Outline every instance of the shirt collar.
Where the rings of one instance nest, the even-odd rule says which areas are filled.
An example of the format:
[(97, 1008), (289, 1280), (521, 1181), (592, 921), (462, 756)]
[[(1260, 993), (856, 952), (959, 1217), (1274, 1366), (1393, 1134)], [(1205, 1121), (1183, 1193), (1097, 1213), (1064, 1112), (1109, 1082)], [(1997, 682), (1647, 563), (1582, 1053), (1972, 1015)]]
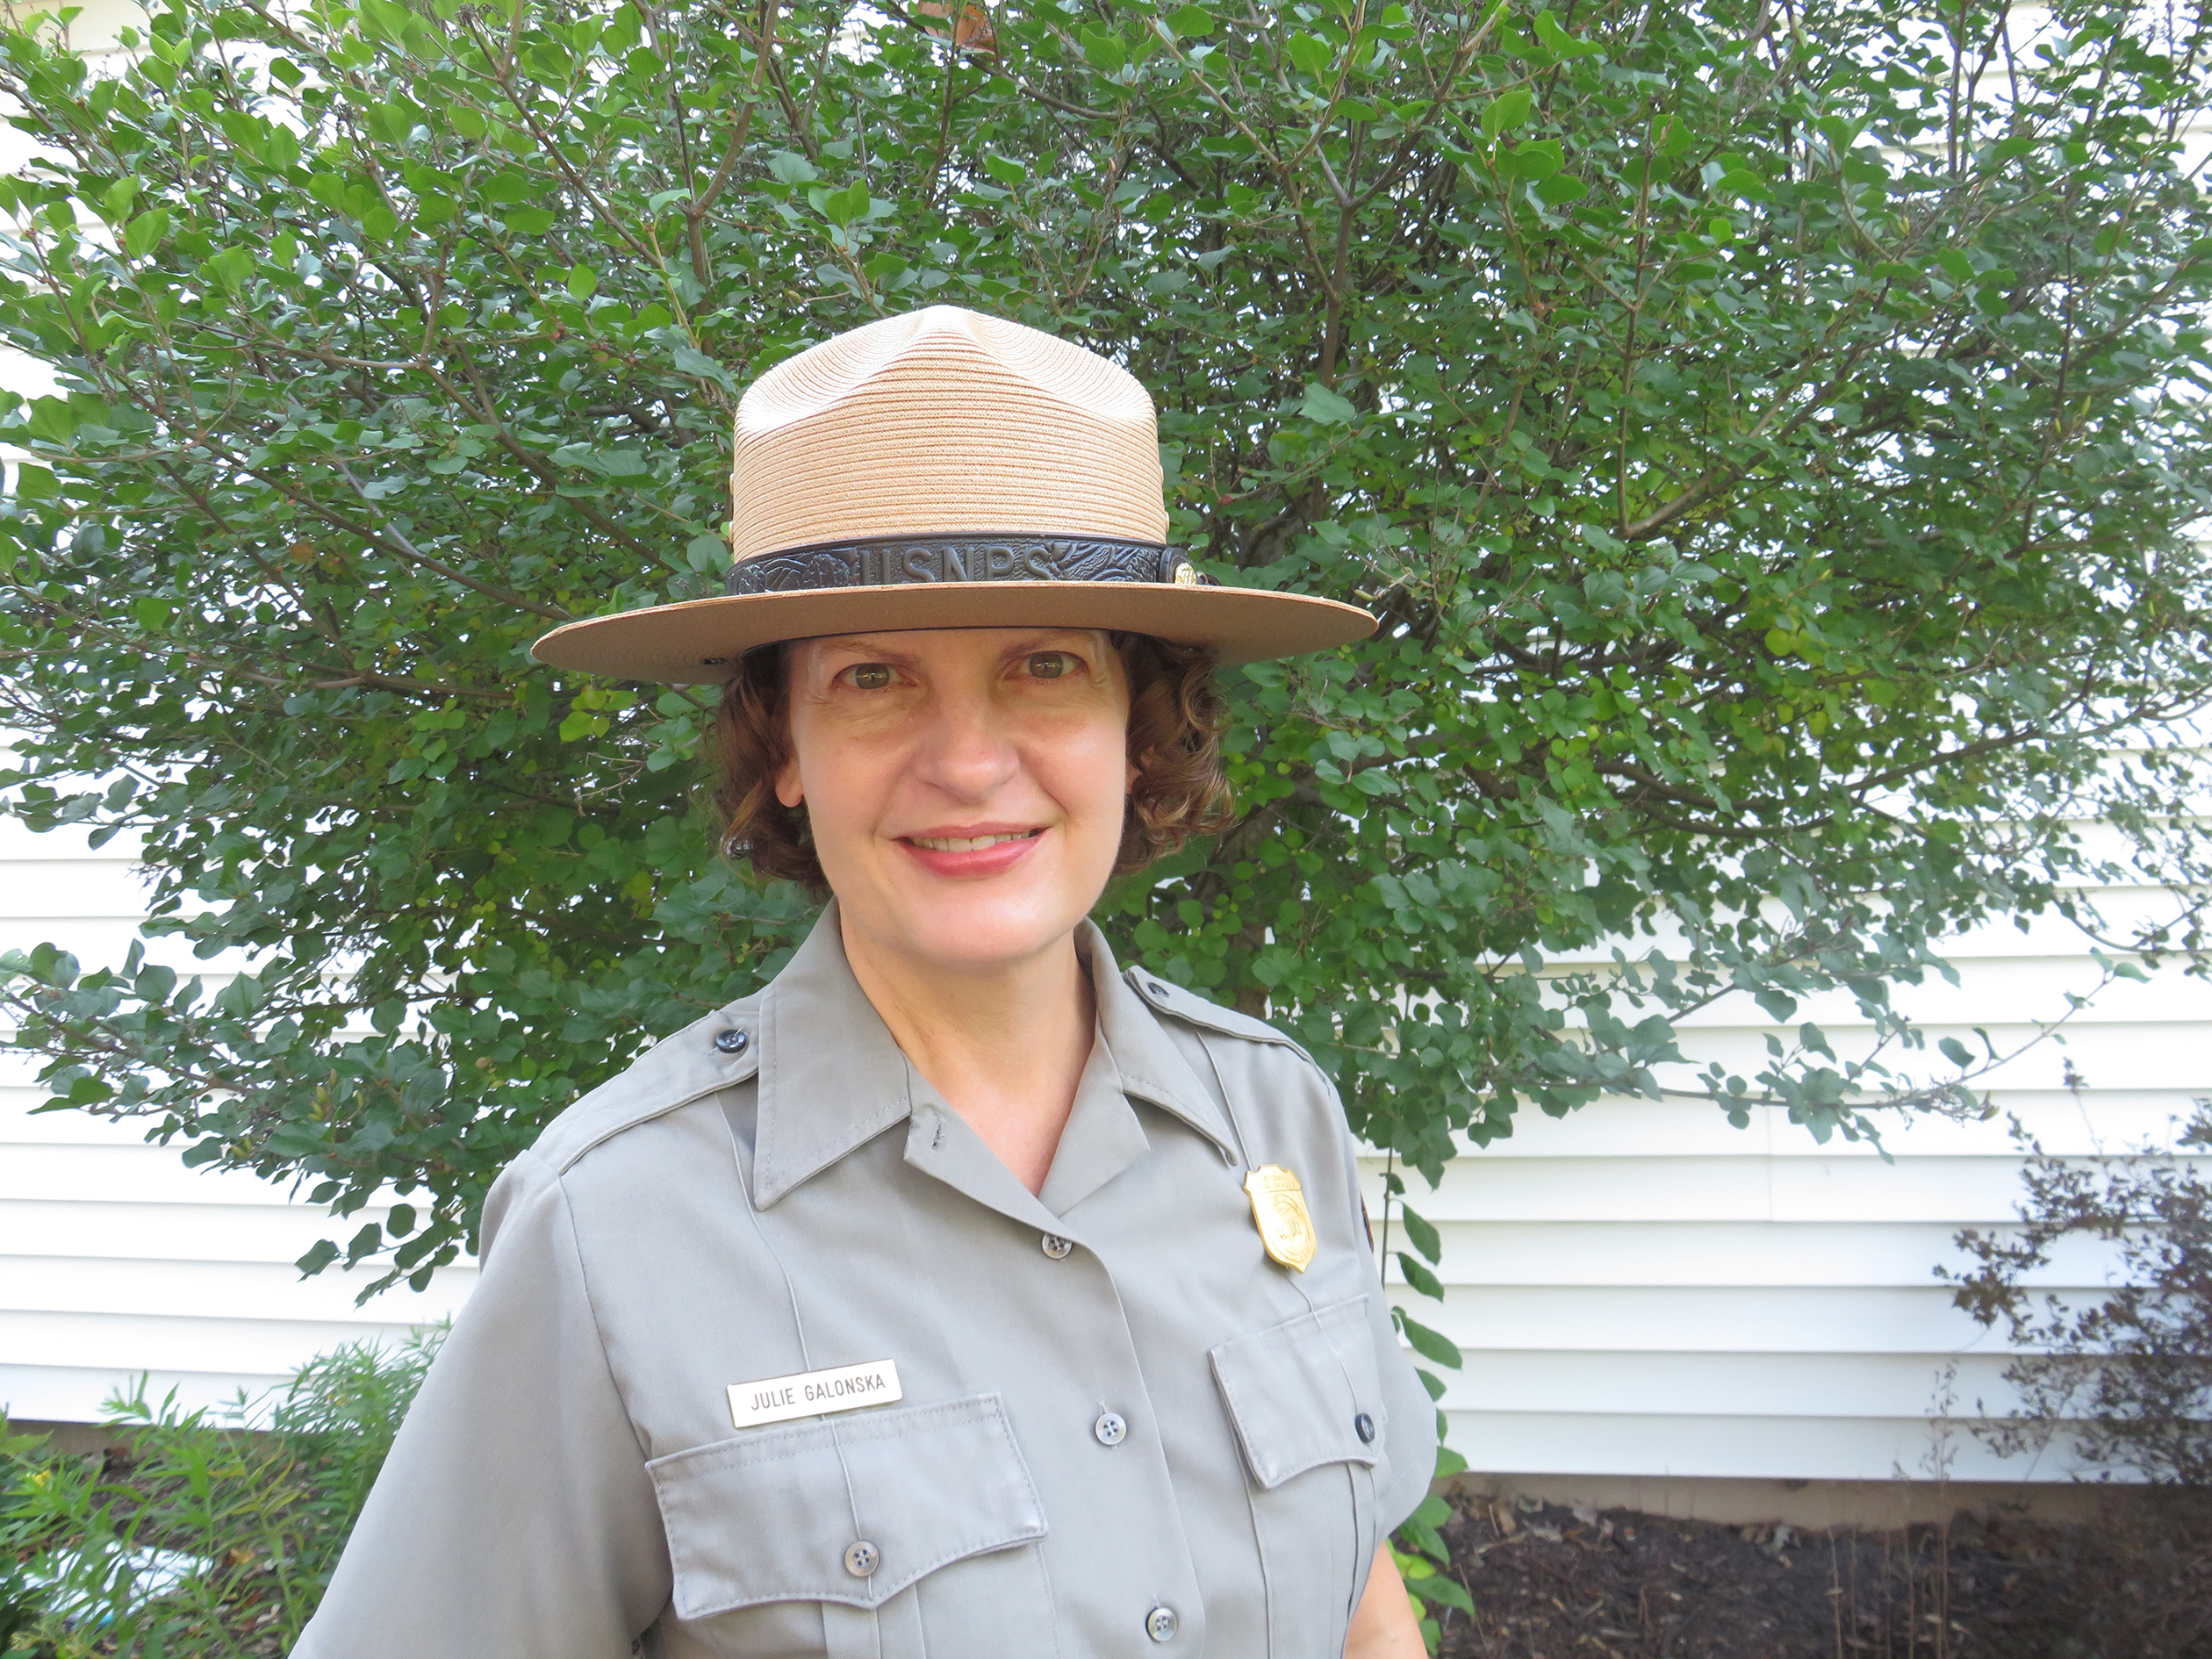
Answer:
[[(755, 1203), (764, 1208), (912, 1114), (916, 1078), (846, 962), (834, 901), (787, 965), (762, 995), (752, 1181)], [(1160, 1017), (1123, 980), (1102, 932), (1086, 920), (1075, 940), (1090, 967), (1097, 1005), (1100, 1045), (1087, 1066), (1083, 1087), (1109, 1081), (1126, 1095), (1147, 1101), (1206, 1136), (1233, 1160), (1236, 1145), (1214, 1097), (1160, 1025)], [(1116, 1133), (1094, 1146), (1090, 1134), (1065, 1135), (1045, 1191), (1064, 1209), (1092, 1191), (1143, 1149)], [(1117, 1164), (1112, 1171), (1088, 1171), (1081, 1166), (1102, 1153)]]

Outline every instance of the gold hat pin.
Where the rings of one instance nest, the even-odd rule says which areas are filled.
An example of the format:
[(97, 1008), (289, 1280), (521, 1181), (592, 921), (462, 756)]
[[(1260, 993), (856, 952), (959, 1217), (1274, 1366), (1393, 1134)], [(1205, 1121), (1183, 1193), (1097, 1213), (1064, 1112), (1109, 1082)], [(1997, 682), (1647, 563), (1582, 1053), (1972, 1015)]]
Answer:
[(1296, 1175), (1281, 1166), (1267, 1165), (1247, 1173), (1244, 1184), (1252, 1205), (1255, 1224), (1268, 1257), (1281, 1264), (1302, 1274), (1318, 1253), (1318, 1239)]

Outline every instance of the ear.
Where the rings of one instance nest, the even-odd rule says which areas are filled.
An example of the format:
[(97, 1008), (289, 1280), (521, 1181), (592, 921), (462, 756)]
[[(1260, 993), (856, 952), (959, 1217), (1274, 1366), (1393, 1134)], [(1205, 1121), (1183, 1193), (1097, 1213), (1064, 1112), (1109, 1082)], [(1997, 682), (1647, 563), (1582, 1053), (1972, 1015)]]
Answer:
[(777, 799), (787, 809), (799, 808), (805, 798), (797, 760), (794, 757), (786, 760), (775, 774), (773, 787)]

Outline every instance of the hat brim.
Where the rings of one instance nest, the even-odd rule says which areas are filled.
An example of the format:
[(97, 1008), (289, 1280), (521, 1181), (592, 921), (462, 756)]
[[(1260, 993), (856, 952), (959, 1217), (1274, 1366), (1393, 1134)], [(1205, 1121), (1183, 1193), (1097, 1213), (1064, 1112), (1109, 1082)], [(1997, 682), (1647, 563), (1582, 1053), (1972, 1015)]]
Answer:
[(1176, 643), (1207, 646), (1225, 663), (1245, 663), (1325, 650), (1370, 636), (1378, 621), (1363, 609), (1328, 599), (1239, 587), (1122, 582), (992, 581), (836, 588), (714, 597), (682, 601), (568, 623), (543, 636), (531, 646), (533, 657), (549, 665), (618, 679), (671, 684), (714, 684), (729, 679), (742, 653), (763, 643), (837, 634), (962, 628), (1085, 628), (1148, 634)]

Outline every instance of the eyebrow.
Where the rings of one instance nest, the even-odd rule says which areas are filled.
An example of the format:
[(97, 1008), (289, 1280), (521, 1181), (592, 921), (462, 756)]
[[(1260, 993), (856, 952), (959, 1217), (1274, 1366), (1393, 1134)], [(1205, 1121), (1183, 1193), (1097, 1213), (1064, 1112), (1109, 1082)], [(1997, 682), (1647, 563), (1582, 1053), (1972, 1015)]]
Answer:
[[(862, 654), (863, 660), (904, 667), (915, 665), (918, 660), (915, 656), (882, 643), (884, 636), (819, 636), (810, 642), (823, 652), (846, 650)], [(1013, 636), (1002, 654), (1003, 659), (1025, 655), (1040, 649), (1038, 642), (1080, 638), (1089, 641), (1104, 631), (1075, 628), (1050, 628), (1029, 631), (1015, 629), (993, 629)]]

